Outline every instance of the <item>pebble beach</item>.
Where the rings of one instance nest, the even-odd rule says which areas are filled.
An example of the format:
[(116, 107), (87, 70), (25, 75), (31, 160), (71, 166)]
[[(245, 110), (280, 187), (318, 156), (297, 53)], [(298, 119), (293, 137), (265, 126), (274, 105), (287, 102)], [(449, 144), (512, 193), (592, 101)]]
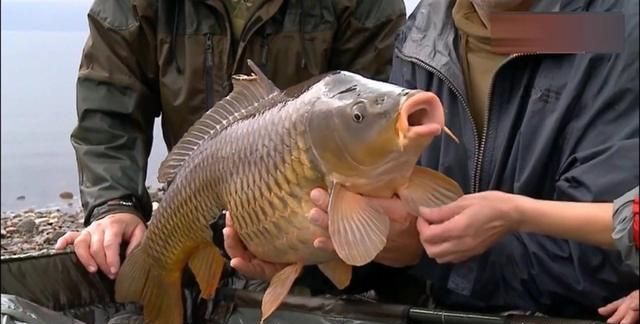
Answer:
[[(18, 211), (2, 212), (0, 232), (1, 238), (1, 256), (5, 257), (44, 252), (53, 252), (56, 241), (68, 231), (80, 230), (84, 227), (83, 222), (84, 214), (79, 199), (68, 192), (62, 192), (59, 197), (67, 203), (57, 207), (38, 209), (31, 208)], [(148, 188), (155, 209), (162, 198), (162, 191), (155, 188)]]

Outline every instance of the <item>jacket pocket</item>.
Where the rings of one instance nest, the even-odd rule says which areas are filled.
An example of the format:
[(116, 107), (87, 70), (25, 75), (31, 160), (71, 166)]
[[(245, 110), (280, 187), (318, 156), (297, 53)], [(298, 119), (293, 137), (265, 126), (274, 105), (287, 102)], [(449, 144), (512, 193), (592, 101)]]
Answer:
[(210, 32), (205, 35), (204, 60), (204, 81), (205, 85), (206, 107), (204, 108), (208, 109), (212, 107), (215, 101), (214, 95), (213, 84), (213, 79), (214, 75), (213, 68), (213, 48), (214, 44), (213, 40), (213, 36)]
[(329, 59), (331, 39), (331, 35), (327, 33), (308, 34), (303, 34), (296, 32), (280, 32), (282, 33), (267, 34), (259, 39), (256, 39), (256, 46), (252, 46), (247, 49), (248, 56), (256, 58), (266, 73), (274, 78), (274, 83), (280, 87), (285, 88), (306, 80), (316, 75), (326, 72), (329, 65)]

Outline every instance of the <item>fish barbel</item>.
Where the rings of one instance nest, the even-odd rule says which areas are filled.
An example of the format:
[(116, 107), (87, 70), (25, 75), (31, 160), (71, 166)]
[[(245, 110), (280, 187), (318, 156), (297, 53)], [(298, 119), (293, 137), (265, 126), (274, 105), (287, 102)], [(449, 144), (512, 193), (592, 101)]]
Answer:
[[(182, 324), (181, 274), (187, 264), (198, 282), (202, 299), (214, 296), (225, 261), (213, 243), (209, 224), (224, 210), (230, 210), (235, 230), (248, 250), (262, 260), (289, 265), (271, 279), (262, 301), (262, 322), (279, 306), (305, 265), (316, 265), (340, 290), (349, 284), (353, 267), (371, 262), (385, 245), (390, 224), (387, 216), (378, 207), (368, 204), (363, 195), (378, 197), (398, 196), (416, 216), (419, 206), (435, 207), (454, 201), (463, 194), (457, 183), (439, 172), (416, 166), (417, 159), (430, 142), (444, 130), (444, 113), (439, 99), (430, 92), (406, 89), (343, 71), (328, 73), (282, 92), (249, 60), (253, 76), (237, 75), (233, 77), (233, 91), (206, 113), (186, 133), (161, 164), (158, 180), (169, 185), (141, 243), (126, 257), (116, 280), (116, 300), (120, 302), (137, 302), (143, 305), (145, 322)], [(326, 251), (313, 247), (314, 238), (327, 233), (309, 222), (306, 214), (313, 206), (308, 193), (317, 186), (327, 189), (330, 193), (328, 230), (336, 251)]]

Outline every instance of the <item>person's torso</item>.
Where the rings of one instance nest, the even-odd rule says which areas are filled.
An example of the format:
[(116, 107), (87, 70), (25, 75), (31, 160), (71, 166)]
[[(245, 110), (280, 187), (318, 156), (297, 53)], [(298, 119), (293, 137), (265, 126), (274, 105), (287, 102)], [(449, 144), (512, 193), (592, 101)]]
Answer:
[[(496, 189), (525, 194), (535, 197), (552, 199), (555, 191), (551, 186), (562, 172), (571, 153), (588, 147), (576, 147), (578, 141), (571, 135), (581, 127), (589, 127), (588, 123), (598, 123), (597, 116), (589, 116), (608, 104), (608, 98), (631, 102), (637, 99), (637, 93), (614, 93), (620, 89), (633, 87), (633, 71), (612, 70), (616, 73), (628, 73), (617, 79), (615, 75), (606, 76), (597, 74), (608, 70), (614, 59), (623, 60), (610, 54), (513, 54), (499, 65), (486, 95), (488, 106), (487, 115), (482, 123), (484, 136), (480, 136), (471, 116), (462, 69), (457, 54), (458, 39), (450, 14), (453, 2), (447, 7), (436, 1), (425, 1), (409, 20), (396, 45), (394, 63), (405, 72), (405, 80), (391, 80), (392, 83), (432, 91), (440, 97), (445, 108), (447, 126), (460, 138), (461, 143), (457, 144), (446, 136), (434, 142), (423, 155), (421, 161), (424, 165), (437, 168), (454, 177), (467, 193)], [(621, 115), (606, 122), (637, 130), (637, 117)], [(592, 147), (606, 144), (610, 138), (603, 134), (585, 145)], [(440, 15), (433, 11), (439, 11), (444, 16), (448, 15), (444, 22), (428, 18)]]
[(246, 22), (238, 40), (234, 35), (232, 23), (223, 1), (192, 0), (179, 2), (158, 0), (157, 53), (159, 72), (159, 91), (162, 107), (164, 136), (168, 146), (172, 147), (194, 122), (207, 110), (231, 91), (231, 75), (237, 73), (250, 74), (247, 64), (248, 59), (253, 60), (279, 88), (284, 89), (328, 70), (329, 65), (331, 45), (338, 22), (333, 9), (332, 1), (304, 1), (300, 0), (278, 1), (255, 1), (262, 5), (253, 17)]
[[(638, 108), (637, 77), (637, 61), (633, 62), (632, 56), (637, 54), (637, 43), (628, 48), (624, 54), (531, 54), (513, 55), (499, 66), (487, 93), (488, 108), (481, 133), (476, 129), (465, 93), (465, 83), (457, 52), (457, 34), (451, 18), (452, 1), (447, 5), (437, 0), (425, 0), (417, 7), (399, 37), (394, 55), (394, 71), (402, 71), (401, 75), (392, 74), (391, 81), (402, 86), (429, 90), (437, 94), (443, 103), (447, 125), (461, 141), (459, 145), (446, 136), (434, 141), (421, 157), (419, 164), (438, 170), (458, 181), (465, 193), (498, 190), (543, 199), (577, 199), (566, 195), (556, 185), (568, 171), (597, 156), (600, 149), (616, 143), (638, 141)], [(562, 278), (562, 269), (545, 268), (541, 279), (521, 277), (530, 284), (528, 295), (508, 287), (498, 287), (495, 277), (485, 271), (491, 264), (518, 263), (520, 269), (527, 269), (535, 256), (524, 256), (520, 260), (511, 254), (503, 256), (490, 252), (485, 254), (481, 265), (473, 261), (454, 268), (457, 272), (453, 280), (448, 279), (450, 268), (443, 266), (432, 270), (445, 275), (439, 285), (449, 290), (439, 297), (453, 304), (463, 300), (466, 308), (475, 303), (480, 310), (489, 307), (533, 307), (546, 311), (587, 311), (593, 302), (570, 298), (574, 291), (551, 288), (537, 280), (582, 280), (578, 278)], [(619, 191), (604, 192), (592, 187), (595, 191), (583, 195), (613, 200), (637, 180), (638, 170), (628, 170), (628, 183), (620, 183)], [(595, 296), (605, 291), (613, 297), (622, 290), (609, 282), (589, 282), (590, 287), (600, 287)], [(523, 236), (518, 236), (534, 249), (548, 249), (556, 251), (576, 248), (550, 242), (543, 247)], [(587, 4), (582, 1), (565, 1), (563, 11), (582, 11)], [(450, 290), (467, 290), (471, 281), (473, 300)], [(600, 123), (608, 123), (611, 127), (598, 127), (599, 133), (587, 131)], [(607, 114), (605, 121), (601, 113), (608, 109), (617, 109), (617, 113)], [(610, 6), (609, 10), (619, 10), (623, 2)], [(504, 246), (495, 251), (507, 251), (510, 247)], [(570, 309), (561, 307), (567, 303), (574, 305)], [(543, 4), (560, 5), (554, 1), (547, 1)], [(596, 262), (593, 258), (578, 262)], [(605, 255), (596, 253), (596, 258)]]

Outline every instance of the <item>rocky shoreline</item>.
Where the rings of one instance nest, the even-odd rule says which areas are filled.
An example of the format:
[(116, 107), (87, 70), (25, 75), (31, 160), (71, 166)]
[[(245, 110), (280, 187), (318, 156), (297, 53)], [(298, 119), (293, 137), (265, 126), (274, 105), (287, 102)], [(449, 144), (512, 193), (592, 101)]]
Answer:
[[(83, 229), (83, 220), (84, 214), (79, 201), (77, 198), (69, 197), (68, 193), (64, 193), (68, 201), (67, 206), (41, 209), (27, 209), (16, 212), (2, 212), (0, 232), (1, 238), (1, 257), (5, 257), (43, 252), (53, 252), (56, 241), (68, 231), (79, 230)], [(162, 191), (155, 188), (148, 188), (155, 209), (162, 198)]]

